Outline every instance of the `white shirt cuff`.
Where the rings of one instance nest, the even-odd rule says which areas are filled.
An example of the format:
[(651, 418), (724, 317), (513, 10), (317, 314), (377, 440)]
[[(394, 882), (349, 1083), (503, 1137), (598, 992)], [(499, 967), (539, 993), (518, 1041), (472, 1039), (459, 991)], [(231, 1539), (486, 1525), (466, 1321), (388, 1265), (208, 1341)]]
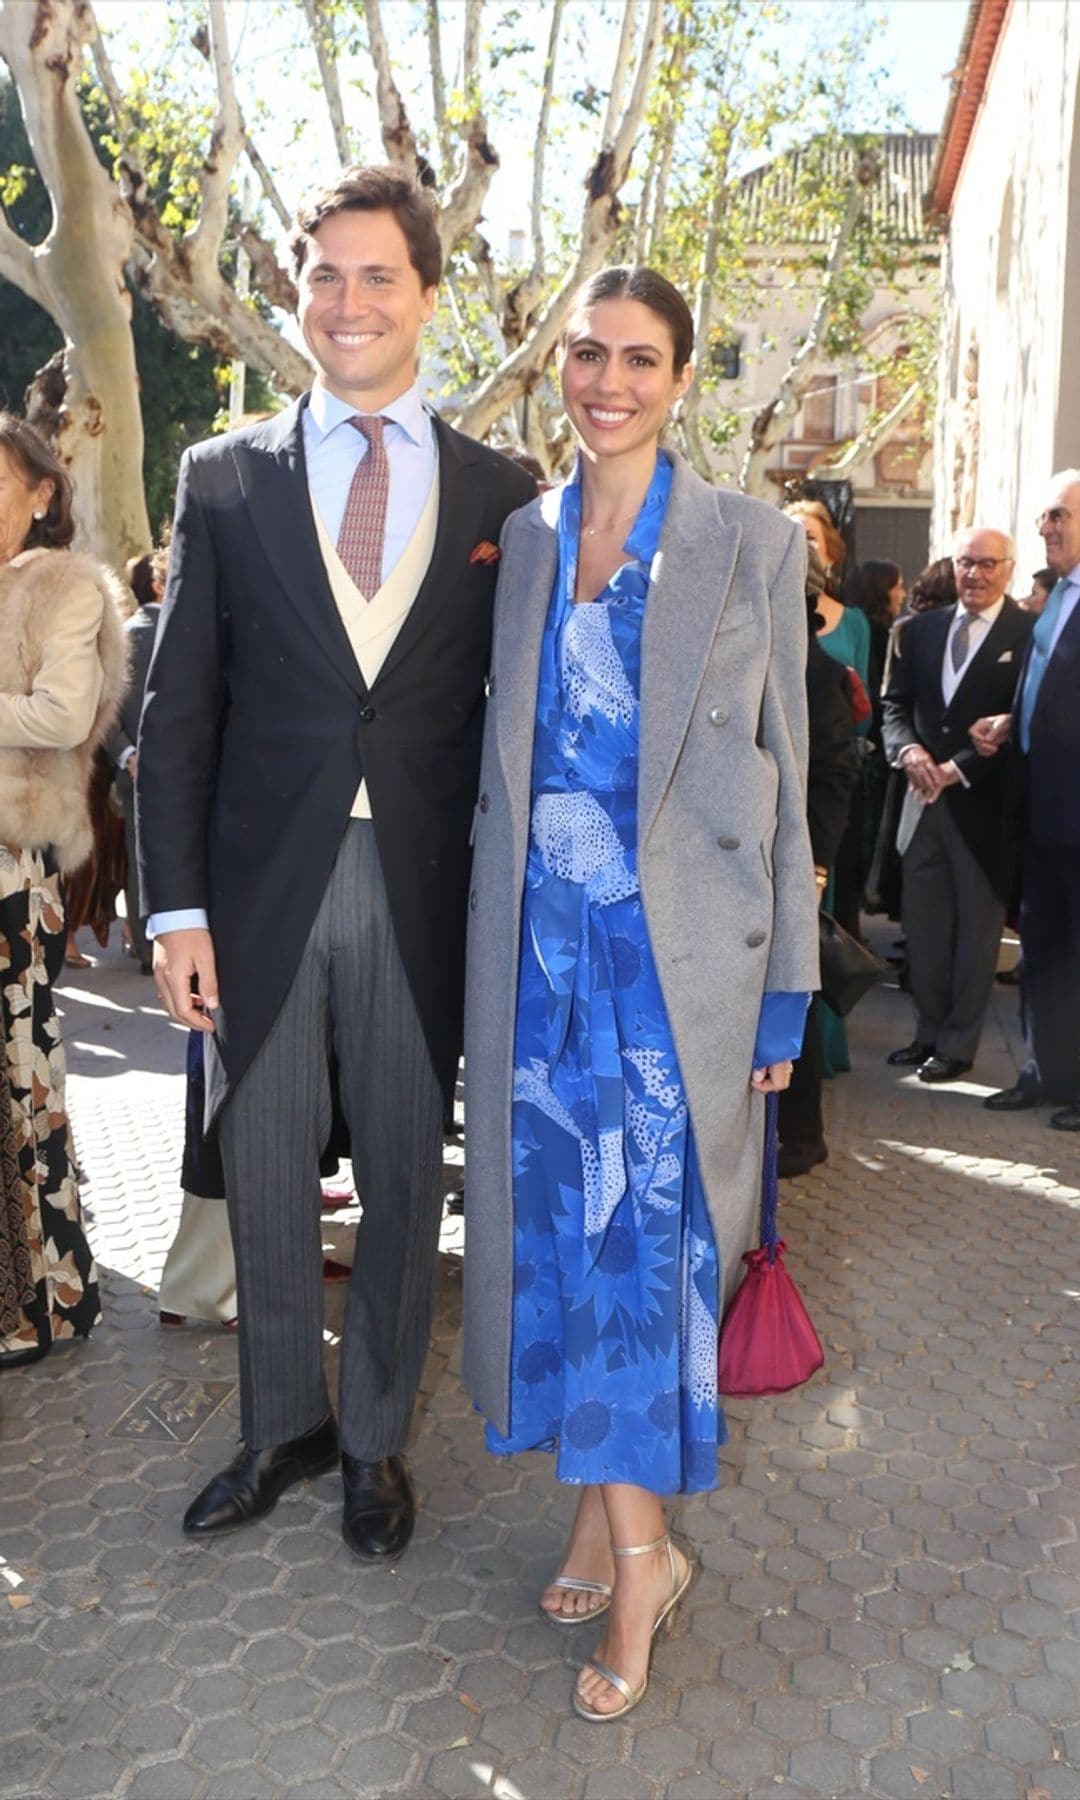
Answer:
[(136, 746), (130, 743), (121, 753), (117, 761), (117, 765), (118, 769), (122, 770), (126, 769), (130, 761), (136, 754)]
[(168, 932), (189, 929), (208, 929), (208, 913), (202, 908), (190, 908), (151, 915), (146, 922), (145, 933), (150, 940)]

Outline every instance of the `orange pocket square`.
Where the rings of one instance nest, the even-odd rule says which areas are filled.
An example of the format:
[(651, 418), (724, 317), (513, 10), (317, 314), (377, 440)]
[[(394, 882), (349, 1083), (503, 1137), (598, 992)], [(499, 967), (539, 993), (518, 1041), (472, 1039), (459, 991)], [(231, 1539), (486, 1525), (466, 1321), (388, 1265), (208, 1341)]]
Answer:
[(498, 562), (501, 553), (497, 545), (489, 540), (481, 540), (474, 547), (470, 554), (469, 560), (470, 564), (477, 564), (492, 565)]

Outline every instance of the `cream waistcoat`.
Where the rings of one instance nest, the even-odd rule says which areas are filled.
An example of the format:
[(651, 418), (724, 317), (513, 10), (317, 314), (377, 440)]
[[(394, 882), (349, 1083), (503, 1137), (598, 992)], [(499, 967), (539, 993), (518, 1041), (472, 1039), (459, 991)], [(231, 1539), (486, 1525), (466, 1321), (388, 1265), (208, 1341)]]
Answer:
[[(423, 511), (409, 544), (375, 596), (368, 600), (361, 593), (344, 566), (317, 510), (313, 505), (318, 540), (331, 590), (363, 679), (370, 690), (416, 598), (431, 561), (436, 535), (439, 494), (439, 477), (437, 468)], [(372, 815), (366, 785), (362, 779), (351, 810), (351, 817), (369, 819)]]

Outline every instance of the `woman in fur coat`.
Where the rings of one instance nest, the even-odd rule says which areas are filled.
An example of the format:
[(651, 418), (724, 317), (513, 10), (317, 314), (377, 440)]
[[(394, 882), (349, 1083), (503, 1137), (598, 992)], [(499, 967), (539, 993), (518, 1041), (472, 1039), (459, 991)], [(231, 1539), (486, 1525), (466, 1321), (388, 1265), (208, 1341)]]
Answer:
[(0, 1366), (32, 1361), (46, 1354), (55, 1340), (87, 1335), (99, 1316), (96, 1271), (82, 1227), (71, 1137), (64, 1101), (65, 1065), (51, 988), (65, 956), (65, 923), (59, 883), (84, 863), (94, 846), (86, 796), (93, 753), (115, 717), (126, 681), (126, 652), (122, 624), (122, 591), (114, 576), (91, 557), (70, 551), (73, 529), (70, 481), (52, 450), (26, 422), (0, 412), (0, 1024), (3, 1040), (0, 1066), (3, 1190), (0, 1214)]

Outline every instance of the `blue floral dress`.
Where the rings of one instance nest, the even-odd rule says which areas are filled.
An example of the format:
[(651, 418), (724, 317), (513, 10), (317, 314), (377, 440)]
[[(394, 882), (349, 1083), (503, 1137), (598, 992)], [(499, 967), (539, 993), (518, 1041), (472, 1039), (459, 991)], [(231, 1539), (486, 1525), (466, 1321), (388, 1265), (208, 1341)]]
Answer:
[(533, 760), (531, 833), (526, 872), (514, 1066), (513, 1137), (515, 1257), (510, 1434), (505, 1439), (488, 1426), (488, 1446), (498, 1454), (543, 1447), (557, 1451), (557, 1477), (568, 1483), (626, 1482), (663, 1494), (715, 1486), (717, 1445), (727, 1437), (716, 1377), (720, 1272), (683, 1086), (639, 893), (636, 842), (642, 627), (649, 577), (671, 487), (672, 467), (663, 455), (624, 549), (631, 558), (593, 603), (573, 604), (581, 492), (576, 478), (564, 489), (559, 527), (559, 566), (543, 642)]

